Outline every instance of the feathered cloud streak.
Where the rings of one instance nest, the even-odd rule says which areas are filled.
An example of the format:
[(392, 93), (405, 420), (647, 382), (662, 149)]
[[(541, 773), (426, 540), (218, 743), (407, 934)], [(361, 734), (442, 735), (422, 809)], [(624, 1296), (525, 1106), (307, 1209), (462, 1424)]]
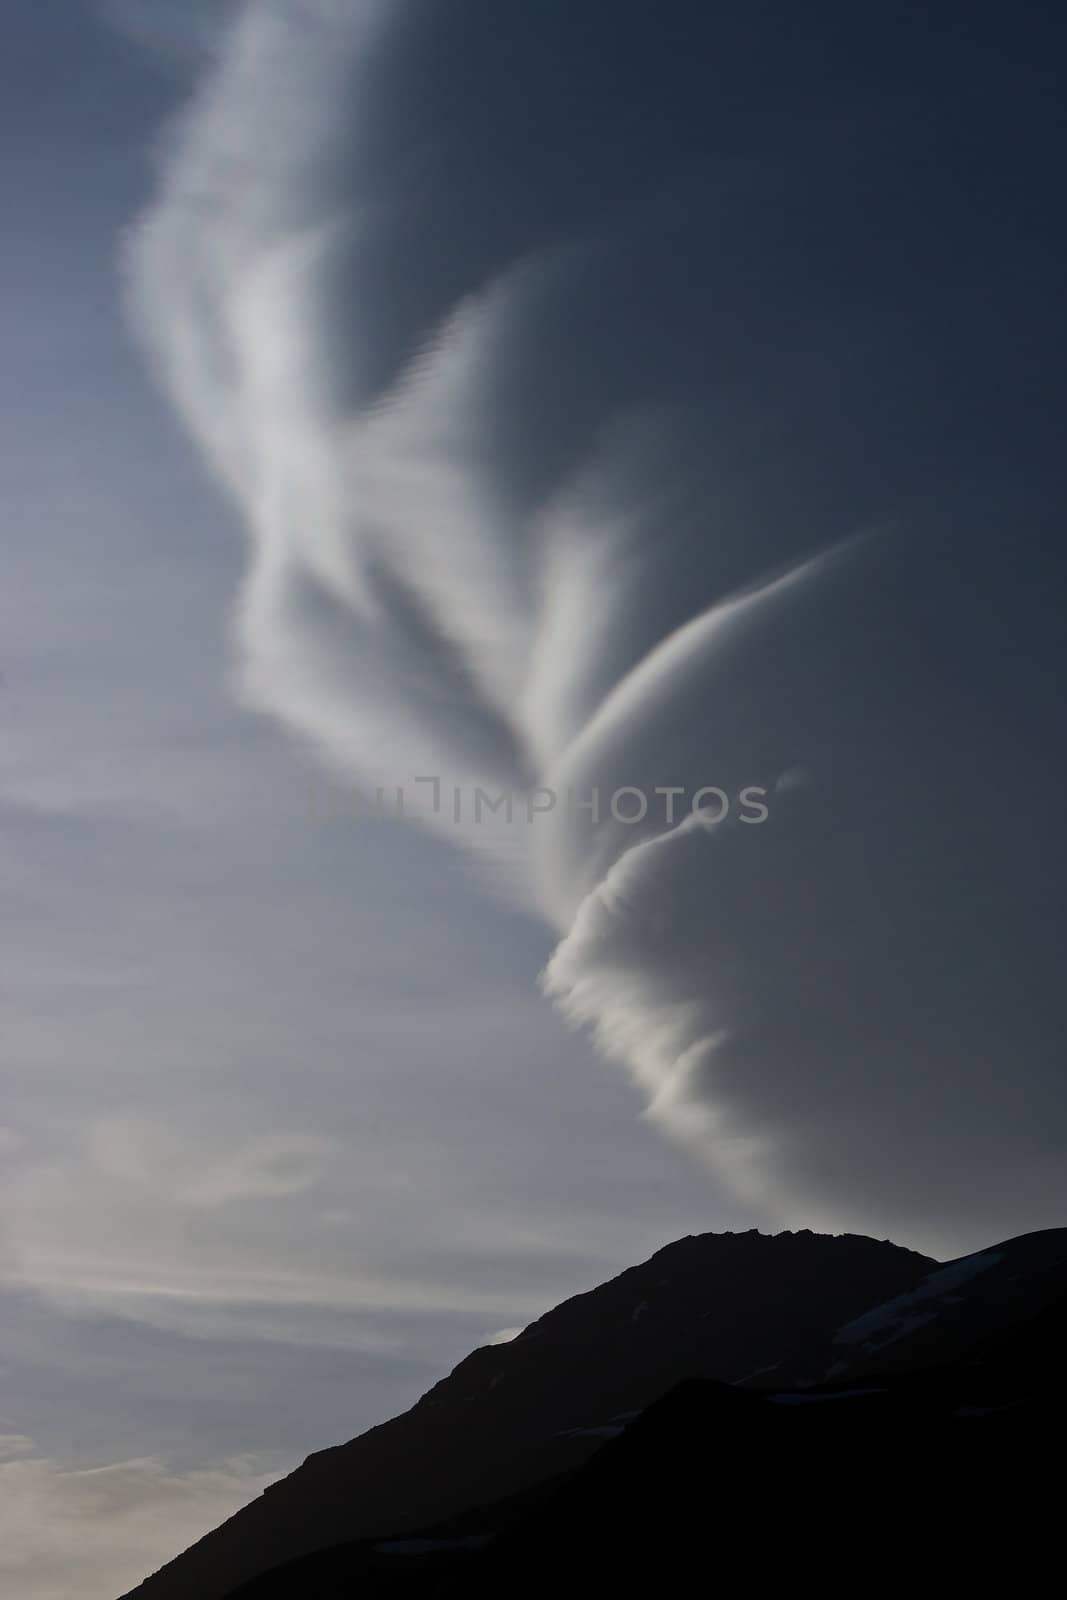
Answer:
[[(486, 0), (261, 0), (248, 6), (167, 147), (159, 195), (130, 245), (132, 311), (165, 382), (250, 529), (249, 569), (238, 611), (241, 692), (306, 737), (356, 782), (474, 788), (560, 798), (535, 820), (422, 818), (493, 852), (503, 872), (561, 933), (545, 986), (646, 1088), (652, 1113), (696, 1144), (767, 1210), (857, 1222), (957, 1214), (1024, 1226), (1050, 1219), (1062, 1199), (1063, 1078), (1052, 1046), (1064, 1017), (1049, 953), (1063, 915), (1051, 893), (1050, 686), (1059, 662), (1047, 597), (1050, 417), (1063, 398), (1047, 345), (1059, 248), (1043, 202), (1051, 167), (1040, 55), (992, 64), (981, 36), (836, 7), (617, 4), (490, 6)], [(635, 824), (561, 799), (709, 786), (766, 791), (764, 825), (667, 815), (660, 800)]]

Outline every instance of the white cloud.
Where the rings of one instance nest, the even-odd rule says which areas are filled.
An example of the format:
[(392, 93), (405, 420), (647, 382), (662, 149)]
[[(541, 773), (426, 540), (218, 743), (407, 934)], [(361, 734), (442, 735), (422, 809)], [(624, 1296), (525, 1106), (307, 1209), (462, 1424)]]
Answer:
[[(237, 617), (243, 691), (355, 778), (406, 783), (420, 770), (450, 782), (611, 796), (620, 786), (757, 786), (773, 800), (766, 828), (725, 828), (713, 847), (690, 831), (554, 812), (505, 836), (427, 819), (472, 846), (507, 843), (526, 896), (563, 938), (549, 990), (634, 1071), (660, 1121), (700, 1148), (750, 1205), (784, 1221), (820, 1217), (946, 1234), (985, 1227), (998, 1206), (1032, 1226), (1062, 1206), (1063, 1082), (1050, 1048), (1064, 1015), (1045, 951), (1063, 930), (1044, 888), (1053, 824), (1023, 843), (989, 823), (980, 796), (993, 744), (1054, 788), (1056, 763), (1032, 667), (1012, 695), (996, 662), (1035, 649), (1032, 617), (1045, 547), (1024, 479), (989, 494), (982, 452), (955, 421), (979, 396), (987, 457), (1019, 422), (1010, 389), (962, 359), (990, 339), (989, 318), (945, 286), (1002, 244), (988, 205), (957, 215), (953, 114), (899, 105), (891, 78), (868, 86), (902, 143), (895, 156), (828, 83), (833, 140), (795, 141), (788, 103), (803, 74), (784, 61), (782, 93), (759, 101), (771, 125), (756, 163), (708, 129), (717, 71), (729, 100), (731, 50), (701, 7), (683, 7), (682, 32), (613, 21), (605, 39), (534, 7), (509, 30), (502, 79), (522, 63), (522, 91), (503, 101), (481, 92), (499, 69), (477, 5), (383, 7), (307, 13), (269, 2), (251, 8), (173, 135), (161, 186), (130, 251), (134, 316), (165, 383), (252, 534), (251, 557)], [(927, 238), (899, 172), (920, 129), (915, 175), (946, 233)], [(1030, 340), (1016, 386), (1027, 389), (1043, 343), (1006, 299), (996, 312)], [(1004, 1181), (977, 1183), (995, 1136)], [(670, 102), (672, 132), (630, 108)], [(987, 646), (994, 613), (1004, 649)]]
[(326, 1181), (342, 1150), (337, 1141), (321, 1135), (266, 1132), (252, 1138), (221, 1139), (217, 1129), (200, 1129), (195, 1138), (175, 1136), (174, 1131), (137, 1116), (114, 1115), (94, 1120), (86, 1132), (92, 1165), (103, 1177), (149, 1191), (155, 1202), (170, 1206), (217, 1207), (241, 1201), (280, 1199), (305, 1193)]

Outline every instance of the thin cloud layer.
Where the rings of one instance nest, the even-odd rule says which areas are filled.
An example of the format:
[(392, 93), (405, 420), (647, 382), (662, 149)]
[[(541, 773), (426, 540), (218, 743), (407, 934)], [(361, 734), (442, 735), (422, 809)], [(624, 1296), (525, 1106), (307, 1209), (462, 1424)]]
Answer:
[[(240, 688), (356, 782), (404, 787), (413, 814), (480, 849), (561, 935), (545, 986), (645, 1087), (651, 1109), (769, 1215), (875, 1227), (1031, 1226), (1056, 1219), (1064, 1199), (1063, 1007), (1052, 952), (1065, 931), (1054, 885), (1057, 679), (1055, 438), (1064, 382), (1050, 354), (1064, 243), (1047, 206), (1059, 160), (1048, 39), (1020, 25), (1008, 49), (990, 22), (901, 17), (896, 7), (604, 3), (499, 9), (485, 1), (259, 1), (244, 7), (224, 51), (169, 141), (158, 197), (129, 250), (132, 313), (167, 387), (250, 528), (249, 564), (237, 614)], [(458, 819), (413, 796), (420, 774), (451, 790), (512, 790), (538, 814)], [(699, 790), (761, 796), (767, 815), (685, 816)], [(607, 803), (625, 789), (647, 810), (624, 820)]]

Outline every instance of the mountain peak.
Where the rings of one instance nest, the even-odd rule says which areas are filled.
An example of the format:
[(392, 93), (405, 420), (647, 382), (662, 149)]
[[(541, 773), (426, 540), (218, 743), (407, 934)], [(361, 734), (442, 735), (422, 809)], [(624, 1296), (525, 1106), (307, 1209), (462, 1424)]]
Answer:
[(407, 1412), (349, 1442), (309, 1456), (303, 1465), (134, 1591), (139, 1600), (219, 1600), (242, 1580), (291, 1558), (341, 1541), (418, 1530), (479, 1503), (524, 1490), (583, 1463), (623, 1417), (648, 1407), (686, 1377), (745, 1384), (767, 1372), (782, 1386), (818, 1377), (833, 1333), (874, 1304), (915, 1288), (937, 1263), (910, 1250), (862, 1236), (788, 1232), (766, 1234), (755, 1229), (680, 1237), (608, 1281), (549, 1310), (511, 1341), (475, 1349)]

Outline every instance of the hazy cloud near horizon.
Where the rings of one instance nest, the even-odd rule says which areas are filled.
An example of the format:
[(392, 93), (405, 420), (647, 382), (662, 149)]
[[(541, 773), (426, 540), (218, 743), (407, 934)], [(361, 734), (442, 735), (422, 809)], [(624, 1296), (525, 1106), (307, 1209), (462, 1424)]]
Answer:
[(1058, 1221), (1067, 1195), (1057, 840), (1059, 634), (1052, 583), (1061, 570), (1055, 456), (1064, 380), (1054, 354), (1064, 235), (1049, 207), (1062, 147), (1050, 60), (1054, 20), (1004, 32), (984, 7), (956, 20), (868, 8), (556, 3), (507, 13), (477, 0), (336, 6), (263, 0), (246, 8), (171, 136), (161, 189), (131, 248), (134, 316), (165, 383), (254, 536), (237, 616), (242, 695), (285, 721), (355, 782), (509, 787), (527, 795), (759, 789), (771, 812), (763, 827), (665, 820), (657, 803), (637, 826), (556, 805), (530, 825), (467, 827), (466, 839), (560, 936), (545, 986), (646, 1089), (650, 1111), (765, 1216), (923, 1236)]
[(69, 1468), (33, 1453), (32, 1441), (0, 1435), (0, 1491), (4, 1504), (0, 1575), (12, 1592), (39, 1600), (70, 1600), (72, 1592), (106, 1599), (128, 1591), (159, 1564), (161, 1551), (191, 1544), (216, 1520), (232, 1514), (267, 1485), (278, 1473), (253, 1460), (231, 1460), (214, 1467), (175, 1472), (157, 1458), (132, 1459), (96, 1468)]

